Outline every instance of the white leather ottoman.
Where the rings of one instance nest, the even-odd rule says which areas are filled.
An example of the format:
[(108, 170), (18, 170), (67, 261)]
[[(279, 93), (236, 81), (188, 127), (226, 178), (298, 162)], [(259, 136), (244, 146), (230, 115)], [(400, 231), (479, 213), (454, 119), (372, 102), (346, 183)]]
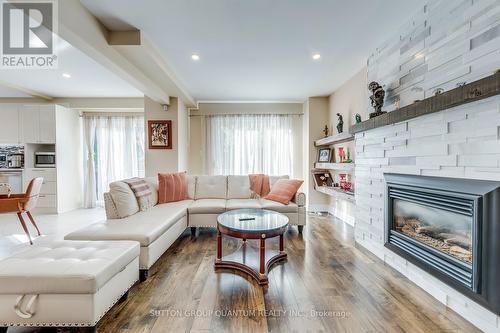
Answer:
[(138, 279), (140, 246), (138, 242), (128, 241), (53, 241), (55, 242), (39, 243), (0, 261), (0, 332), (5, 332), (8, 326), (57, 327), (81, 327), (83, 331), (93, 332), (97, 323), (103, 316), (117, 301), (126, 297), (129, 289)]

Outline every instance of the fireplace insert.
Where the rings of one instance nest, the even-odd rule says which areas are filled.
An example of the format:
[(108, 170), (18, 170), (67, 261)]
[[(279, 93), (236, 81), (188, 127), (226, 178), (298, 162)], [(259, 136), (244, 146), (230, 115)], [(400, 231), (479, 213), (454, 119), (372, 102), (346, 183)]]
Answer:
[(500, 182), (395, 174), (385, 174), (387, 190), (385, 246), (393, 251), (496, 313), (500, 313), (500, 286), (497, 282), (500, 277)]

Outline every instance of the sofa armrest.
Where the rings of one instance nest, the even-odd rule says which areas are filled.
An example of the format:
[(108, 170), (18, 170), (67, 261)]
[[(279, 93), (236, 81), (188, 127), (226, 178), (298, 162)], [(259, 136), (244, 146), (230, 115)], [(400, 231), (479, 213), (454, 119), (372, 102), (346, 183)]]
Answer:
[(104, 196), (104, 200), (106, 216), (107, 219), (118, 219), (120, 218), (118, 214), (118, 212), (114, 202), (109, 192), (105, 192), (103, 196)]
[(299, 207), (304, 207), (306, 204), (306, 194), (302, 192), (297, 192), (293, 200)]

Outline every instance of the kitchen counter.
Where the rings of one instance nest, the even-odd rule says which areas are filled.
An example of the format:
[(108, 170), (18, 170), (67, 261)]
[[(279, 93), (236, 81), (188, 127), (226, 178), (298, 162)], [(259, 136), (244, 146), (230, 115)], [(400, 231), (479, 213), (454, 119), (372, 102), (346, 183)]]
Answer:
[(24, 171), (24, 168), (0, 168), (0, 172), (16, 172), (16, 171), (20, 172)]

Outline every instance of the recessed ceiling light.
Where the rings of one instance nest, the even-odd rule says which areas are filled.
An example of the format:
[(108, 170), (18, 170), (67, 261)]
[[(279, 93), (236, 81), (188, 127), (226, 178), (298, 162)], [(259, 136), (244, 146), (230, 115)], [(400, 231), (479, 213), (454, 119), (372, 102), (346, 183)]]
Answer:
[(67, 73), (63, 73), (62, 76), (65, 78), (71, 78), (71, 75)]
[(319, 60), (321, 57), (322, 56), (318, 53), (316, 53), (312, 55), (312, 58), (315, 60)]
[(200, 58), (201, 57), (197, 54), (192, 54), (191, 58), (193, 59), (191, 60), (198, 61)]

